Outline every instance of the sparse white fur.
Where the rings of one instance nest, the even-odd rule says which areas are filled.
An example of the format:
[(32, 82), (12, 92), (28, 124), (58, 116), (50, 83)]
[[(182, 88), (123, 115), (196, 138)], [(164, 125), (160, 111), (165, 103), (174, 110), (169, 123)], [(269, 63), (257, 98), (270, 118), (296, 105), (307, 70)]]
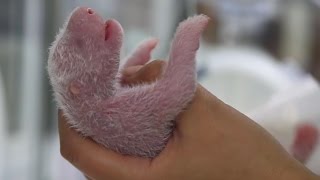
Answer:
[[(208, 22), (208, 18), (203, 15), (192, 17), (180, 24), (173, 40), (168, 65), (162, 77), (153, 84), (143, 84), (132, 87), (126, 86), (118, 86), (119, 69), (120, 49), (122, 42), (122, 28), (115, 20), (110, 21), (105, 32), (105, 25), (99, 16), (89, 16), (84, 8), (78, 8), (72, 14), (65, 28), (58, 36), (50, 51), (48, 63), (48, 72), (58, 105), (63, 111), (67, 118), (70, 125), (85, 136), (89, 136), (94, 140), (108, 148), (124, 154), (148, 157), (154, 157), (159, 154), (164, 147), (172, 132), (175, 118), (188, 104), (192, 100), (196, 87), (195, 55), (199, 47), (199, 41), (201, 34)], [(145, 64), (150, 58), (150, 53), (157, 42), (147, 41), (145, 45), (144, 42), (129, 59), (127, 65)]]

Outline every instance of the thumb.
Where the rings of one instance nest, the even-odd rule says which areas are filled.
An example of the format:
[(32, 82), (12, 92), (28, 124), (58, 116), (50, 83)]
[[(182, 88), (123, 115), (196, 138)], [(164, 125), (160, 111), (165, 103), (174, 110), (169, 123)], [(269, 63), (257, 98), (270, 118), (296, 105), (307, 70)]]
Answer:
[(164, 68), (165, 68), (166, 62), (162, 60), (155, 60), (143, 66), (134, 66), (124, 69), (122, 73), (123, 75), (122, 83), (125, 84), (130, 85), (134, 85), (142, 83), (151, 83), (153, 82), (161, 76)]

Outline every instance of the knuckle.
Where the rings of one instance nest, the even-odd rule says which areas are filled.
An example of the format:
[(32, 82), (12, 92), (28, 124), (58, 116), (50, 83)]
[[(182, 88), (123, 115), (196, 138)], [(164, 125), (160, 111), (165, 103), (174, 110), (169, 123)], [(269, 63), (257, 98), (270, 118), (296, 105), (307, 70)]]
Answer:
[(60, 153), (62, 156), (64, 158), (72, 164), (74, 165), (77, 164), (78, 160), (78, 157), (76, 153), (69, 148), (65, 146), (60, 146)]

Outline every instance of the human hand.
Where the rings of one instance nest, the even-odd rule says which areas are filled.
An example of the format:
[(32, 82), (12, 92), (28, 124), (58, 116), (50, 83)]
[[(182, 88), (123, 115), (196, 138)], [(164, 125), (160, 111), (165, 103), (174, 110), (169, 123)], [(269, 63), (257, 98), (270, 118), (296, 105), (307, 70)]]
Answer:
[[(114, 179), (147, 180), (177, 179), (192, 180), (190, 179), (231, 180), (235, 179), (256, 180), (272, 179), (283, 180), (296, 180), (317, 179), (317, 177), (288, 155), (282, 147), (263, 129), (245, 116), (219, 100), (199, 85), (196, 92), (194, 99), (185, 112), (181, 113), (176, 120), (176, 128), (166, 147), (160, 155), (154, 159), (147, 159), (135, 157), (131, 157), (118, 154), (99, 145), (88, 138), (84, 138), (79, 135), (67, 125), (65, 117), (59, 111), (59, 128), (61, 152), (64, 157), (87, 176), (96, 180)], [(154, 61), (141, 68), (141, 66), (133, 67), (124, 71), (125, 82), (132, 85), (136, 84), (142, 81), (151, 82), (155, 80), (161, 73), (161, 68), (166, 64), (161, 61)]]

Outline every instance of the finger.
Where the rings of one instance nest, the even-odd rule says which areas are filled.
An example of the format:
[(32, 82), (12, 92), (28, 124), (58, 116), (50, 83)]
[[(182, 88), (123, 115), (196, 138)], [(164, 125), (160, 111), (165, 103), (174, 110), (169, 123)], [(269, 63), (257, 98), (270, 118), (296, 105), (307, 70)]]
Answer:
[(143, 174), (142, 172), (149, 166), (150, 160), (147, 159), (124, 156), (107, 149), (95, 143), (91, 140), (80, 136), (74, 130), (70, 129), (66, 119), (63, 115), (61, 111), (59, 111), (59, 126), (60, 146), (60, 150), (63, 157), (76, 167), (87, 176), (93, 179), (99, 180), (102, 179), (140, 179)]
[(138, 72), (143, 66), (141, 65), (137, 66), (132, 66), (127, 68), (122, 71), (122, 75), (125, 77), (131, 76)]
[[(126, 76), (123, 77), (123, 83), (129, 85), (134, 85), (144, 83), (149, 83), (153, 82), (160, 77), (166, 64), (166, 62), (161, 60), (155, 60), (142, 67), (131, 67), (130, 69), (126, 69)], [(131, 73), (134, 72), (136, 73)]]
[(127, 61), (123, 67), (123, 68), (127, 68), (132, 66), (143, 65), (147, 63), (151, 58), (151, 53), (158, 43), (158, 39), (154, 38), (152, 38), (142, 42), (134, 52), (127, 60)]

